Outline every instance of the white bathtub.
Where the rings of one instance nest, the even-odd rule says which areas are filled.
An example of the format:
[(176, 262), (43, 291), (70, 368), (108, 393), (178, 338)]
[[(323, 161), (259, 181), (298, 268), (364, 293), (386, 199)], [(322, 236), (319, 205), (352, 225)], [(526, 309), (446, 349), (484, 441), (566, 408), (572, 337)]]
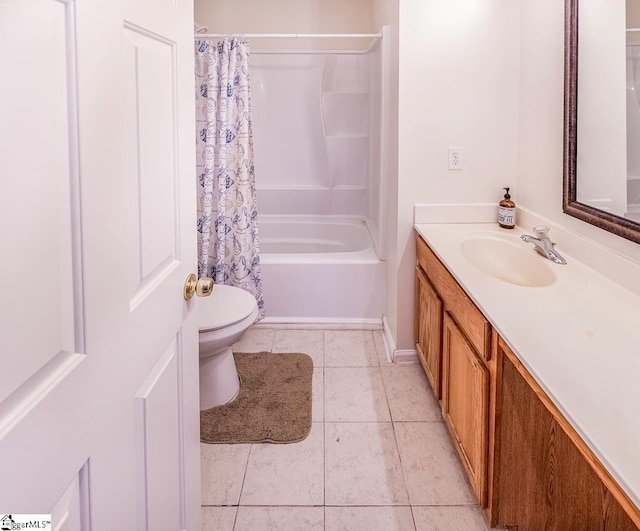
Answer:
[(266, 316), (263, 322), (369, 324), (380, 324), (384, 305), (384, 263), (378, 259), (365, 220), (354, 218), (339, 218), (332, 216), (261, 216), (259, 223), (262, 281)]

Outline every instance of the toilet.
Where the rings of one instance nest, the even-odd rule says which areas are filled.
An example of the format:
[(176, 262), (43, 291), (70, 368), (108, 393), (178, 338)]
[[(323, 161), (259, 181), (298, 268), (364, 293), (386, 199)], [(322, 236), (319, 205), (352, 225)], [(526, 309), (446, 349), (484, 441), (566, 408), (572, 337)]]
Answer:
[(239, 381), (231, 346), (240, 339), (258, 317), (258, 307), (255, 297), (242, 289), (226, 285), (216, 284), (210, 296), (198, 300), (199, 355), (200, 359), (200, 411), (216, 406), (225, 404), (235, 399), (239, 391)]

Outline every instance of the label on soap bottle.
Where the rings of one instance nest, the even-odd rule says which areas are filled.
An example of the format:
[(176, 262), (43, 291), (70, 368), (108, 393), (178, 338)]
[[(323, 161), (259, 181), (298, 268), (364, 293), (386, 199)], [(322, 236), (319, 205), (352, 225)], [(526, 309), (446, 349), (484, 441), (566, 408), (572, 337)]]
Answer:
[(499, 206), (498, 213), (498, 224), (509, 227), (515, 227), (515, 208), (511, 207), (507, 207)]

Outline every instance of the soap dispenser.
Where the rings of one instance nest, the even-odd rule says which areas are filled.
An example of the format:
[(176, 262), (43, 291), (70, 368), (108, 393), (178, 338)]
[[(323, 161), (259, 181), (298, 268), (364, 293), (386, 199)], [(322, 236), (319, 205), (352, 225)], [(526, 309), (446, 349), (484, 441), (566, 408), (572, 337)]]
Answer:
[(505, 192), (503, 200), (499, 201), (498, 218), (498, 223), (500, 227), (511, 229), (515, 228), (515, 202), (511, 200), (511, 196), (509, 194), (509, 187), (504, 187)]

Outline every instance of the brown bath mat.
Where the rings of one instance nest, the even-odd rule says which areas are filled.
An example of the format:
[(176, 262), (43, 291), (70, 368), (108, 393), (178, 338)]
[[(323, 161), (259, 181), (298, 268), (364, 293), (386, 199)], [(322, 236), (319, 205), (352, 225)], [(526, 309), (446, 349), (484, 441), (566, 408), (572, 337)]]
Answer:
[(262, 352), (263, 353), (234, 353), (236, 365), (241, 378), (241, 384), (238, 397), (231, 403), (206, 410), (201, 412), (201, 441), (205, 443), (249, 443), (258, 442), (289, 443), (298, 442), (306, 438), (311, 429), (311, 414), (313, 362), (308, 355), (299, 353), (274, 354)]

